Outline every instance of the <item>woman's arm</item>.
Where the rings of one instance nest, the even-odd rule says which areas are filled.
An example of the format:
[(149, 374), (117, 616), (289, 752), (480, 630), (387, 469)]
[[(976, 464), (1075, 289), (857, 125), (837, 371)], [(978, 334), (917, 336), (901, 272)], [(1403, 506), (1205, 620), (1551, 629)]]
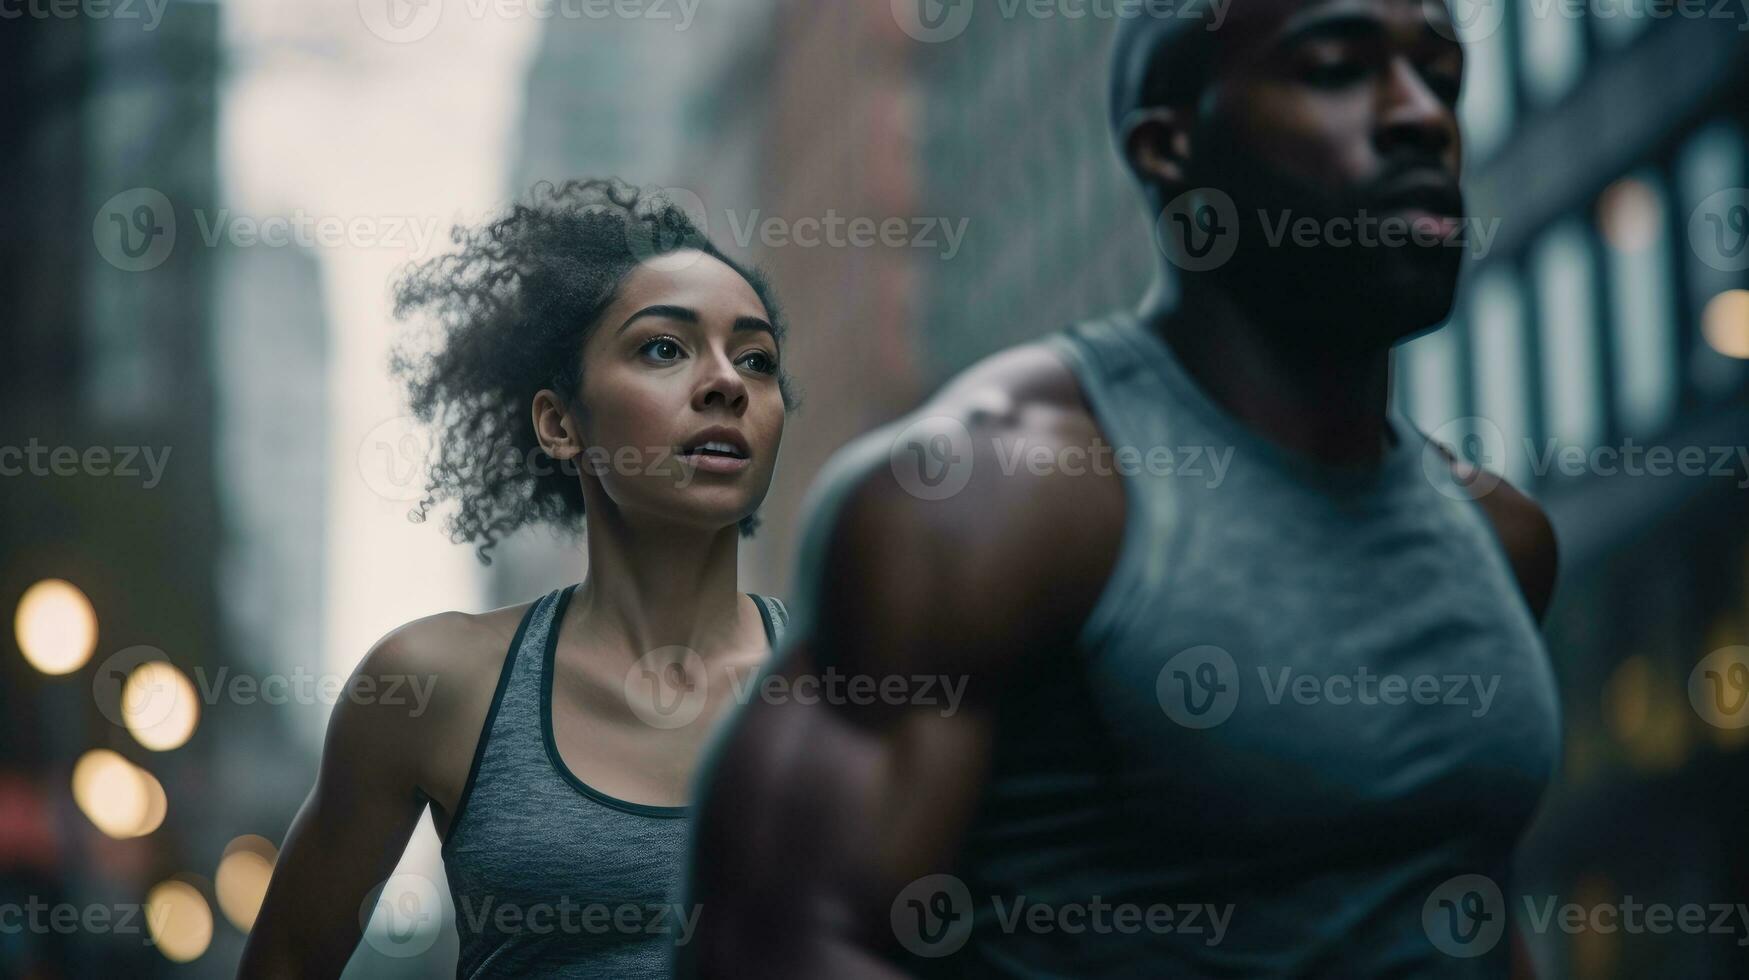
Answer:
[[(247, 940), (239, 970), (239, 977), (332, 977), (340, 975), (362, 934), (361, 910), (370, 892), (391, 875), (425, 806), (419, 779), (422, 742), (417, 729), (433, 720), (405, 699), (370, 700), (341, 697), (331, 714), (316, 783), (289, 829), (260, 912)], [(411, 648), (418, 643), (416, 624), (390, 634), (376, 644), (354, 672), (354, 683), (375, 682), (374, 687), (351, 687), (346, 690), (386, 690), (388, 680), (416, 678), (418, 657)]]

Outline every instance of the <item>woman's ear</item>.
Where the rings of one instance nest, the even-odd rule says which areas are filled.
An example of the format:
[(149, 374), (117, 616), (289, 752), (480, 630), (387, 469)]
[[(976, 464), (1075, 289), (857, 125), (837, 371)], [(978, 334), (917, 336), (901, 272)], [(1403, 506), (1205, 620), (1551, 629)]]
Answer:
[(551, 458), (562, 461), (576, 458), (583, 452), (584, 446), (576, 421), (566, 406), (564, 399), (550, 389), (543, 389), (534, 396), (532, 408), (532, 418), (537, 439), (543, 451)]

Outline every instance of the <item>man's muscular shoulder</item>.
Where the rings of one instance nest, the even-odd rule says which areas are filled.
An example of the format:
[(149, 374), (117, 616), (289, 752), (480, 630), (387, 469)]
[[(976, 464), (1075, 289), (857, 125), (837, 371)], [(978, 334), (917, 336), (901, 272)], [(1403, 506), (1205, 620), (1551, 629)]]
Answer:
[(995, 354), (960, 373), (916, 411), (854, 441), (835, 457), (817, 490), (808, 533), (819, 567), (802, 571), (821, 584), (818, 596), (822, 614), (842, 623), (872, 616), (896, 618), (907, 633), (943, 638), (968, 671), (1008, 663), (1022, 650), (1071, 644), (1109, 576), (1122, 536), (1125, 498), (1117, 476), (1059, 464), (1066, 450), (1091, 450), (1100, 434), (1067, 367), (1045, 344), (1029, 344)]
[(1540, 622), (1552, 599), (1558, 572), (1558, 546), (1553, 526), (1540, 504), (1496, 474), (1479, 468), (1458, 456), (1444, 444), (1434, 441), (1434, 445), (1447, 459), (1462, 485), (1487, 488), (1476, 500), (1495, 532), (1508, 559), (1528, 606)]

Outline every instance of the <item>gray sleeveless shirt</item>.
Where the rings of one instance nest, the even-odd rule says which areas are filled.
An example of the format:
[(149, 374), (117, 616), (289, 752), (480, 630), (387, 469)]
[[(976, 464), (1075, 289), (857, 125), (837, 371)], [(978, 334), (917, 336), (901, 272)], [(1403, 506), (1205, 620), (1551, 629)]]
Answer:
[[(460, 940), (459, 977), (572, 977), (667, 978), (670, 974), (673, 946), (690, 935), (690, 922), (677, 895), (688, 844), (689, 807), (644, 805), (613, 798), (580, 781), (561, 760), (552, 732), (552, 681), (558, 625), (576, 585), (547, 594), (528, 609), (512, 643), (442, 852)], [(778, 599), (749, 594), (759, 609), (771, 647), (776, 648), (789, 617)]]
[[(961, 977), (1506, 977), (1509, 858), (1551, 778), (1561, 745), (1557, 689), (1537, 625), (1490, 523), (1434, 444), (1393, 410), (1394, 444), (1374, 466), (1333, 467), (1287, 451), (1255, 434), (1208, 397), (1157, 334), (1126, 314), (1076, 325), (1045, 339), (1073, 373), (1123, 483), (1126, 512), (1119, 557), (1072, 650), (1044, 659), (1004, 690), (989, 776), (954, 868), (913, 883), (893, 901), (893, 926), (916, 974)], [(853, 445), (825, 468), (819, 511), (838, 507), (872, 466), (886, 466), (891, 434)], [(821, 574), (831, 519), (811, 520), (795, 614), (804, 631), (815, 614), (811, 577)]]

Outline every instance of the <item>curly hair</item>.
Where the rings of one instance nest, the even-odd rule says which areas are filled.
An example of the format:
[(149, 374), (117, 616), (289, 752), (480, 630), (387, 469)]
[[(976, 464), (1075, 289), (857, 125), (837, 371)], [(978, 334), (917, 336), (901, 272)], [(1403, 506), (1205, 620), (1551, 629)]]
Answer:
[[(629, 272), (648, 258), (692, 248), (728, 264), (746, 280), (765, 307), (780, 343), (786, 329), (766, 278), (717, 249), (680, 206), (660, 192), (645, 192), (616, 179), (575, 179), (556, 185), (542, 181), (522, 201), (480, 227), (454, 226), (450, 236), (458, 251), (412, 266), (395, 285), (395, 316), (402, 321), (418, 314), (436, 327), (434, 341), (420, 348), (404, 337), (391, 356), (391, 370), (406, 386), (413, 415), (435, 431), (424, 495), (408, 517), (421, 522), (441, 500), (459, 504), (446, 529), (454, 542), (475, 544), (480, 562), (491, 564), (489, 552), (501, 538), (523, 527), (543, 524), (579, 533), (584, 525), (584, 500), (576, 461), (556, 461), (540, 448), (529, 409), (538, 391), (549, 387), (580, 412), (583, 343)], [(780, 371), (779, 384), (786, 411), (797, 405), (792, 382)], [(752, 534), (758, 520), (750, 514), (739, 523), (743, 536)]]

